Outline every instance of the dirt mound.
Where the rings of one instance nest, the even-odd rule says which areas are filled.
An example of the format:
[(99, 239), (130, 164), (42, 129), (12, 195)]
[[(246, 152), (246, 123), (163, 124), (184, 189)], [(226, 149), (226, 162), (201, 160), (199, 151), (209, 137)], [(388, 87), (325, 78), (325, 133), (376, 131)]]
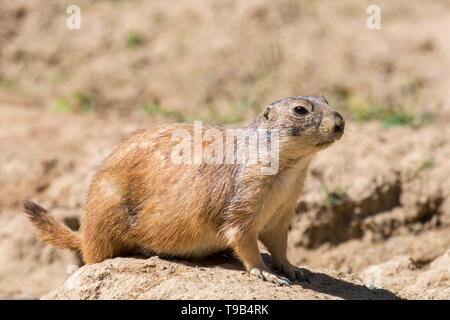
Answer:
[[(421, 268), (414, 269), (414, 276), (425, 274), (433, 262), (447, 250), (450, 242), (449, 195), (450, 187), (446, 178), (450, 174), (448, 165), (449, 147), (446, 138), (450, 133), (447, 127), (431, 126), (418, 129), (397, 129), (381, 130), (377, 123), (358, 125), (350, 123), (343, 139), (319, 155), (314, 162), (290, 232), (288, 254), (293, 263), (307, 267), (336, 279), (354, 279), (370, 266), (382, 264), (399, 255), (411, 257)], [(0, 131), (0, 169), (4, 180), (0, 180), (0, 192), (8, 196), (0, 199), (0, 260), (0, 274), (1, 294), (5, 297), (39, 297), (61, 284), (69, 277), (67, 270), (80, 263), (80, 258), (70, 252), (57, 250), (35, 238), (35, 234), (22, 213), (21, 201), (31, 197), (74, 230), (78, 230), (83, 210), (84, 195), (91, 177), (102, 160), (118, 143), (135, 130), (146, 125), (145, 121), (128, 123), (122, 119), (102, 119), (70, 115), (57, 115), (27, 108), (2, 106), (0, 112)], [(292, 291), (299, 290), (297, 298), (308, 298), (316, 288), (318, 298), (327, 296), (358, 298), (351, 287), (340, 287), (332, 292), (302, 284)], [(382, 287), (401, 297), (418, 299), (419, 293), (400, 293), (415, 283), (405, 281), (396, 286)], [(143, 260), (137, 260), (130, 265), (138, 266), (135, 273), (139, 279), (145, 277), (139, 274)], [(445, 297), (447, 290), (443, 292), (426, 294), (428, 298)], [(207, 272), (224, 272), (223, 277), (232, 277), (218, 266)], [(253, 286), (271, 286), (249, 279)], [(82, 270), (99, 269), (102, 265), (83, 267)], [(400, 269), (398, 276), (407, 275), (409, 269)], [(334, 279), (318, 278), (322, 281), (336, 284)], [(273, 297), (280, 297), (285, 289), (281, 288)], [(431, 156), (434, 160), (431, 165), (423, 165)], [(132, 297), (132, 289), (122, 297)], [(444, 281), (437, 288), (449, 286)], [(94, 293), (89, 293), (86, 298), (95, 298)], [(183, 273), (196, 271), (189, 267)], [(429, 290), (435, 288), (432, 280)], [(392, 139), (391, 143), (385, 143), (386, 139)], [(118, 272), (117, 279), (124, 276)], [(7, 141), (22, 141), (16, 144)], [(152, 294), (157, 297), (156, 288)]]
[[(201, 120), (205, 123), (246, 124), (266, 104), (283, 97), (301, 94), (323, 94), (346, 118), (346, 132), (342, 139), (314, 159), (289, 235), (288, 255), (292, 262), (318, 271), (310, 287), (305, 283), (289, 289), (273, 287), (221, 266), (207, 268), (201, 272), (181, 264), (158, 260), (151, 273), (144, 274), (146, 260), (121, 259), (83, 268), (75, 274), (92, 277), (99, 288), (98, 297), (112, 296), (113, 279), (127, 290), (121, 297), (189, 297), (197, 293), (190, 290), (177, 296), (169, 288), (200, 288), (195, 274), (208, 276), (222, 291), (199, 290), (207, 297), (223, 297), (225, 292), (247, 298), (264, 294), (263, 289), (278, 297), (296, 292), (293, 298), (372, 297), (380, 292), (354, 286), (358, 275), (371, 287), (374, 269), (384, 275), (380, 287), (406, 298), (450, 298), (445, 270), (450, 246), (450, 97), (447, 93), (450, 86), (450, 7), (447, 1), (434, 1), (424, 5), (420, 0), (380, 1), (382, 26), (379, 31), (366, 28), (368, 2), (353, 0), (343, 2), (282, 0), (217, 1), (199, 4), (199, 0), (149, 1), (100, 1), (78, 0), (82, 16), (82, 30), (67, 30), (66, 25), (68, 2), (15, 0), (0, 3), (0, 297), (37, 298), (59, 286), (69, 277), (68, 270), (82, 263), (74, 253), (56, 250), (37, 239), (22, 213), (22, 202), (27, 199), (36, 201), (74, 230), (79, 229), (88, 183), (105, 157), (133, 131), (156, 123)], [(167, 263), (185, 283), (157, 269)], [(81, 297), (96, 298), (95, 289), (86, 283), (86, 295)], [(101, 271), (109, 265), (118, 267), (112, 272)], [(147, 295), (139, 285), (151, 289), (153, 296)], [(163, 284), (161, 291), (153, 286)]]
[(152, 257), (148, 259), (120, 258), (107, 260), (101, 263), (82, 267), (77, 271), (59, 288), (42, 297), (42, 299), (396, 299), (397, 297), (388, 291), (380, 289), (369, 290), (358, 278), (347, 274), (342, 274), (328, 270), (318, 269), (306, 272), (311, 283), (294, 283), (292, 287), (278, 287), (273, 284), (262, 281), (244, 272), (241, 265), (235, 262), (219, 263), (215, 262), (214, 266), (189, 262), (164, 260), (157, 257)]
[(382, 288), (399, 292), (400, 295), (408, 299), (450, 299), (450, 250), (443, 255), (432, 262), (425, 271), (421, 270), (423, 266), (420, 262), (416, 261), (409, 256), (397, 256), (381, 264), (371, 266), (362, 272), (361, 276), (365, 284), (372, 288)]

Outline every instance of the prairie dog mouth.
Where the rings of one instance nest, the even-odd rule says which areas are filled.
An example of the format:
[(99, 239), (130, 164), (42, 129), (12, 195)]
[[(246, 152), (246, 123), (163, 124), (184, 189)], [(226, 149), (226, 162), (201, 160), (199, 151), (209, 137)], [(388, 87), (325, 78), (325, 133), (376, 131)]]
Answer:
[(340, 132), (335, 133), (332, 137), (325, 141), (321, 142), (316, 145), (317, 147), (321, 147), (330, 145), (341, 138), (343, 134), (343, 131), (338, 131)]
[(330, 145), (335, 142), (335, 139), (331, 139), (331, 140), (326, 141), (318, 143), (319, 144), (316, 144), (317, 147), (321, 147)]
[(340, 139), (343, 135), (344, 134), (344, 130), (342, 129), (339, 131), (337, 131), (334, 139), (335, 141)]

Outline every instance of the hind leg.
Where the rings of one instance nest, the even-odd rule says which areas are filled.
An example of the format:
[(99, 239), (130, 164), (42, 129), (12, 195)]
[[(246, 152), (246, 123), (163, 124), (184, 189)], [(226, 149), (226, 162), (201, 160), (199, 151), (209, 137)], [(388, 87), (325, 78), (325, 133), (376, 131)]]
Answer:
[(95, 215), (91, 215), (87, 210), (82, 227), (82, 240), (81, 244), (83, 257), (84, 261), (89, 264), (97, 263), (109, 258), (127, 255), (130, 251), (130, 246), (126, 244), (125, 240), (129, 232), (126, 222), (121, 211), (110, 207), (107, 211), (100, 214), (97, 211)]
[(109, 238), (98, 234), (95, 238), (91, 238), (83, 239), (82, 244), (82, 250), (83, 260), (88, 264), (98, 263), (103, 261), (109, 258), (120, 256), (124, 256), (128, 251), (125, 246), (119, 243), (113, 241)]

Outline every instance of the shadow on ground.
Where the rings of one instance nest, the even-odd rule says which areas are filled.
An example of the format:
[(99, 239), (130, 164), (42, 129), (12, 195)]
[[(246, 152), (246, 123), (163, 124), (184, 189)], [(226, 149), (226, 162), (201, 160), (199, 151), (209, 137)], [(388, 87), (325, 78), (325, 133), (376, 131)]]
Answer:
[[(334, 277), (324, 273), (315, 272), (302, 268), (309, 282), (304, 282), (296, 281), (291, 284), (294, 286), (300, 286), (305, 289), (311, 290), (316, 292), (330, 295), (347, 300), (400, 300), (402, 299), (390, 291), (383, 289), (370, 289), (364, 285), (360, 285)], [(223, 251), (199, 260), (181, 260), (171, 257), (164, 257), (164, 259), (183, 264), (189, 266), (203, 268), (210, 268), (219, 266), (228, 270), (241, 271), (245, 270), (242, 264), (231, 251)], [(270, 254), (262, 253), (262, 257), (265, 263), (270, 267), (271, 258)]]

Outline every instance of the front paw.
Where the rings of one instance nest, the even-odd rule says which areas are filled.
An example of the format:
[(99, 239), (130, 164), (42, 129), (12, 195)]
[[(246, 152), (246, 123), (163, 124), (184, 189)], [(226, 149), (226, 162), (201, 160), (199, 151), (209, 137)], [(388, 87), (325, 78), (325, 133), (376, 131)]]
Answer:
[(290, 282), (287, 278), (279, 276), (276, 275), (267, 271), (259, 269), (260, 268), (254, 268), (250, 270), (250, 274), (256, 276), (262, 280), (274, 283), (278, 285), (279, 286), (291, 286)]
[(295, 281), (297, 280), (303, 282), (310, 282), (307, 275), (306, 274), (303, 270), (295, 266), (288, 262), (284, 262), (284, 263), (273, 264), (272, 269), (274, 269), (277, 273), (281, 273), (287, 276), (291, 281)]

